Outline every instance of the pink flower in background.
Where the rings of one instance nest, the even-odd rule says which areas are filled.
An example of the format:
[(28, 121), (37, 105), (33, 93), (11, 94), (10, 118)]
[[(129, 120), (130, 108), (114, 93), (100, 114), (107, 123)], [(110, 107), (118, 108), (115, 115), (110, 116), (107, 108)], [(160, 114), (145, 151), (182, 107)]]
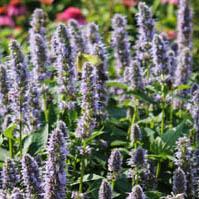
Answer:
[(139, 0), (122, 0), (122, 4), (127, 7), (132, 7), (137, 5)]
[(77, 21), (81, 24), (85, 24), (86, 22), (85, 18), (82, 13), (80, 9), (75, 7), (70, 7), (68, 8), (63, 11), (64, 12), (58, 13), (56, 17), (58, 21), (66, 22), (70, 19), (75, 19)]
[(26, 12), (26, 7), (22, 5), (20, 0), (14, 0), (10, 1), (10, 2), (7, 8), (7, 14), (10, 16), (17, 16), (24, 15)]
[(4, 26), (13, 27), (15, 26), (15, 24), (13, 20), (10, 16), (3, 15), (1, 16), (0, 17), (0, 26)]
[(180, 0), (161, 0), (161, 3), (163, 4), (170, 3), (168, 4), (178, 5), (179, 1)]

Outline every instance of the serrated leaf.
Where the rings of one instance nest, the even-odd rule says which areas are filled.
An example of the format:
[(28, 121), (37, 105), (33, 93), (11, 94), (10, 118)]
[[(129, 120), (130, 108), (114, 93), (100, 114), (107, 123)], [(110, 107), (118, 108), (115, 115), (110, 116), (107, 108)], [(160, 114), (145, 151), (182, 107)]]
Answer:
[(172, 129), (170, 129), (161, 136), (163, 141), (168, 145), (172, 147), (174, 147), (177, 140), (177, 139), (185, 134), (188, 134), (189, 130), (189, 128), (187, 124), (187, 121), (185, 120), (183, 121), (176, 127)]
[(44, 128), (37, 132), (35, 132), (31, 134), (27, 137), (25, 139), (23, 145), (23, 154), (25, 154), (29, 152), (30, 154), (34, 154), (35, 153), (47, 144), (48, 136), (48, 126), (47, 124)]

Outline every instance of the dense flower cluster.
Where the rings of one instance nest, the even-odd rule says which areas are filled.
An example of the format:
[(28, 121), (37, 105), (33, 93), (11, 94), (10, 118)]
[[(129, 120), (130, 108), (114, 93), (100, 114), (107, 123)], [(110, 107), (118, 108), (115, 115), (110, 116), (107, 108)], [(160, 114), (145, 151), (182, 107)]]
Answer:
[[(60, 199), (71, 198), (76, 199), (95, 198), (97, 193), (99, 199), (109, 199), (117, 197), (131, 199), (144, 199), (159, 196), (159, 192), (151, 192), (151, 188), (155, 189), (164, 186), (173, 191), (170, 195), (164, 197), (169, 199), (198, 198), (199, 183), (199, 151), (198, 147), (199, 131), (199, 86), (193, 83), (197, 76), (192, 76), (192, 25), (191, 21), (192, 15), (188, 0), (179, 1), (177, 49), (174, 49), (173, 44), (165, 35), (155, 30), (155, 24), (150, 8), (141, 1), (138, 6), (137, 22), (138, 26), (138, 37), (134, 47), (131, 47), (126, 18), (116, 13), (112, 19), (112, 28), (111, 43), (107, 47), (96, 23), (85, 24), (85, 19), (78, 9), (71, 8), (58, 15), (59, 20), (68, 21), (68, 24), (59, 24), (52, 35), (47, 34), (47, 15), (40, 9), (36, 9), (33, 14), (29, 36), (29, 55), (23, 54), (22, 48), (16, 40), (10, 42), (10, 56), (1, 62), (0, 69), (0, 125), (4, 126), (0, 136), (1, 151), (1, 161), (8, 153), (11, 158), (4, 161), (1, 177), (2, 185), (0, 192), (0, 198), (27, 199)], [(179, 101), (182, 106), (174, 111), (173, 104)], [(128, 109), (129, 115), (125, 117)], [(113, 51), (114, 55), (109, 54)]]

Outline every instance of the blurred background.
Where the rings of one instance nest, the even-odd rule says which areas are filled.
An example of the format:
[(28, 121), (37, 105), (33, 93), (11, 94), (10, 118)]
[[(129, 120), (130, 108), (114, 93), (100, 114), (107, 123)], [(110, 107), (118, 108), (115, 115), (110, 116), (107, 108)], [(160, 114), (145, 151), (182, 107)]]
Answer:
[[(42, 8), (47, 12), (49, 21), (48, 26), (48, 35), (50, 36), (57, 23), (62, 22), (67, 23), (68, 20), (72, 18), (76, 19), (81, 24), (85, 24), (91, 22), (95, 22), (100, 26), (100, 30), (107, 43), (110, 39), (111, 23), (111, 18), (116, 13), (121, 13), (127, 17), (129, 26), (128, 27), (131, 38), (132, 45), (136, 38), (136, 21), (137, 5), (140, 0), (0, 0), (0, 55), (3, 56), (8, 53), (8, 43), (11, 38), (15, 38), (24, 45), (27, 45), (27, 37), (32, 11), (36, 8)], [(175, 39), (176, 35), (176, 21), (178, 2), (179, 0), (142, 0), (151, 6), (155, 18), (157, 22), (156, 27), (159, 32), (165, 32), (168, 38), (171, 40)], [(194, 16), (193, 22), (194, 24), (194, 46), (193, 50), (194, 58), (194, 69), (197, 70), (199, 63), (199, 59), (196, 58), (199, 54), (199, 25), (198, 21), (199, 17), (199, 0), (193, 0), (192, 4)]]

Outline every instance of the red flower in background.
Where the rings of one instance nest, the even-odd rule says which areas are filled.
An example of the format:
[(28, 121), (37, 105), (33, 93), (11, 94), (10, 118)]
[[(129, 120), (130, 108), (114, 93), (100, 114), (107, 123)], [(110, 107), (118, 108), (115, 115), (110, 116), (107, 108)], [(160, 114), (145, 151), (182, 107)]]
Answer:
[(132, 7), (137, 5), (139, 0), (122, 0), (122, 4), (127, 7)]
[(64, 12), (58, 13), (56, 17), (58, 21), (66, 22), (70, 19), (75, 19), (77, 21), (81, 24), (85, 24), (86, 22), (85, 18), (82, 13), (80, 9), (75, 7), (70, 7), (68, 8), (63, 11)]
[(46, 5), (50, 5), (55, 1), (53, 0), (40, 0), (41, 3)]
[(174, 40), (175, 39), (177, 35), (176, 31), (172, 30), (168, 30), (167, 33), (167, 38), (170, 40)]
[(0, 15), (6, 14), (7, 12), (7, 6), (1, 6), (0, 9)]

